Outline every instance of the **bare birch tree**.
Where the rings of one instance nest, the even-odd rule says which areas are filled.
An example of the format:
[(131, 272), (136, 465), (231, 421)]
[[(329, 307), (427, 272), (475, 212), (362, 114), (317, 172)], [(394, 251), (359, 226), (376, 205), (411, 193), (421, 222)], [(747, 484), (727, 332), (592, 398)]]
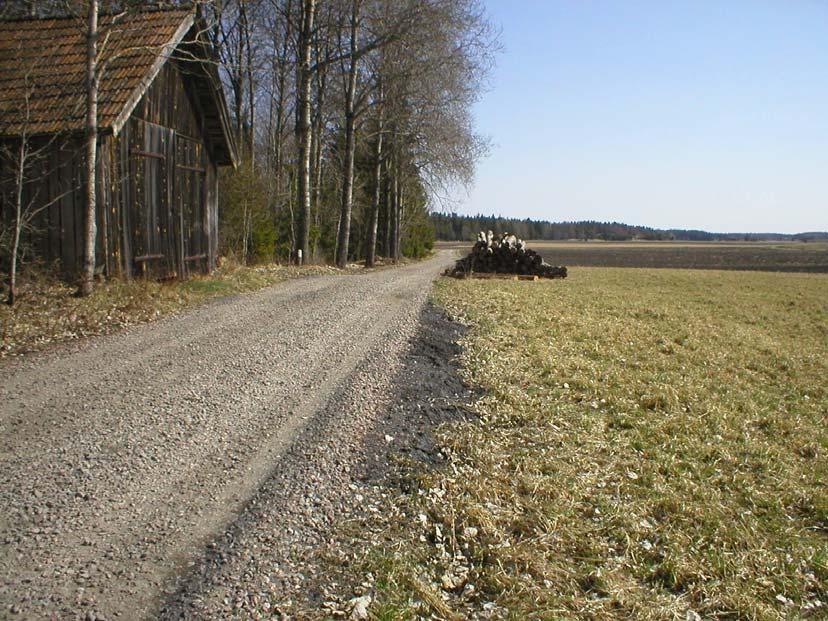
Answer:
[(384, 92), (380, 76), (377, 81), (377, 94), (376, 121), (373, 180), (374, 188), (369, 218), (365, 255), (366, 267), (370, 268), (375, 266), (380, 206), (382, 198), (382, 184), (384, 129)]
[(96, 263), (96, 236), (97, 232), (96, 221), (97, 216), (96, 189), (97, 142), (98, 138), (97, 112), (99, 79), (97, 51), (98, 43), (98, 21), (99, 9), (98, 0), (88, 0), (86, 58), (87, 62), (86, 75), (87, 103), (86, 112), (86, 191), (84, 243), (84, 255), (83, 270), (79, 290), (81, 296), (89, 295), (93, 291)]
[(297, 109), (296, 132), (298, 148), (298, 185), (297, 192), (301, 222), (300, 222), (298, 246), (304, 260), (310, 256), (311, 199), (311, 90), (313, 76), (311, 62), (311, 57), (313, 46), (314, 25), (317, 8), (317, 0), (301, 0), (300, 25), (297, 46), (298, 61), (297, 74), (296, 111)]

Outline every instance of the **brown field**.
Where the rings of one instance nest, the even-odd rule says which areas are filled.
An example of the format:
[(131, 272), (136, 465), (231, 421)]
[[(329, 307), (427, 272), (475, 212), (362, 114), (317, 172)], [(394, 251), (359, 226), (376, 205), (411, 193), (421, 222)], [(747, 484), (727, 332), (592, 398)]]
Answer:
[[(577, 266), (710, 269), (828, 273), (828, 242), (651, 242), (639, 241), (621, 242), (529, 241), (528, 246), (541, 254), (548, 263), (556, 265)], [(472, 247), (472, 242), (437, 242), (436, 248), (455, 249), (465, 253)]]

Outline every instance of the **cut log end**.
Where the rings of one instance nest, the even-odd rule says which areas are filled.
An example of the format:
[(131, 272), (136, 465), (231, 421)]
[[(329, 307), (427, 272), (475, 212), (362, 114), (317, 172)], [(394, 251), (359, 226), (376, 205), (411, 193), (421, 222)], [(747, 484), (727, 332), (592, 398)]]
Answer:
[(567, 278), (567, 268), (563, 266), (554, 266), (547, 264), (537, 252), (527, 248), (525, 242), (514, 235), (507, 233), (496, 236), (491, 231), (480, 232), (470, 254), (457, 261), (454, 268), (446, 271), (446, 275), (461, 278), (485, 274), (496, 275), (515, 275), (528, 280), (560, 278)]

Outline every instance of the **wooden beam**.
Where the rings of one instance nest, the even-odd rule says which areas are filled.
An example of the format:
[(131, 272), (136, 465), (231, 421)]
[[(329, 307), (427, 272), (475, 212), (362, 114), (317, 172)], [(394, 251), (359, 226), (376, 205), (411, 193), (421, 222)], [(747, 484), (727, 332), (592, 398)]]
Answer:
[(167, 258), (162, 254), (156, 254), (152, 255), (144, 255), (133, 258), (136, 263), (148, 262), (155, 260), (161, 260)]
[(133, 148), (134, 149), (130, 149), (130, 154), (164, 160), (166, 160), (166, 155), (162, 153), (149, 151), (145, 151)]

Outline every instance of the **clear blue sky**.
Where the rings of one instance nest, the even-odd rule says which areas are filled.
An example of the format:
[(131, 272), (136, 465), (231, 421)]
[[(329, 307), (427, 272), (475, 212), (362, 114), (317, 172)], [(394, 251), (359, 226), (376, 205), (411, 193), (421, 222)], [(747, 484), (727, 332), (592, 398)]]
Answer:
[(743, 232), (828, 230), (828, 0), (484, 0), (494, 23), (502, 28), (502, 51), (488, 91), (475, 109), (478, 130), (493, 140), (492, 154), (479, 165), (476, 183), (468, 196), (462, 193), (458, 211), (560, 220), (613, 220), (664, 228), (694, 228), (724, 232)]

